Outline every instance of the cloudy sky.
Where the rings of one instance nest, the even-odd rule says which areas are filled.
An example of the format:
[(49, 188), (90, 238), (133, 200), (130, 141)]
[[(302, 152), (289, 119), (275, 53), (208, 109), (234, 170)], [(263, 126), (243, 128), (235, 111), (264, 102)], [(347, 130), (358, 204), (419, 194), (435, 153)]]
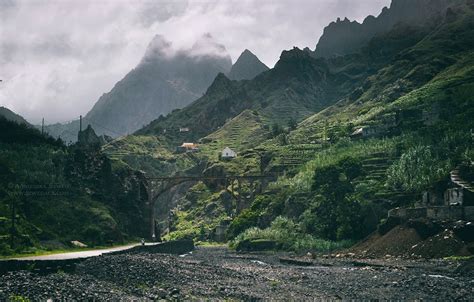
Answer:
[(369, 14), (378, 15), (382, 8), (391, 4), (389, 0), (186, 0), (0, 0), (0, 80), (0, 106), (5, 106), (19, 113), (31, 122), (37, 123), (44, 117), (47, 123), (67, 121), (86, 113), (103, 93), (110, 91), (114, 84), (119, 80), (139, 62), (154, 35), (160, 34), (172, 42), (174, 47), (187, 48), (199, 37), (208, 32), (220, 43), (224, 44), (234, 61), (245, 48), (249, 49), (271, 68), (276, 63), (282, 50), (297, 46), (314, 48), (325, 26), (338, 17), (361, 21)]

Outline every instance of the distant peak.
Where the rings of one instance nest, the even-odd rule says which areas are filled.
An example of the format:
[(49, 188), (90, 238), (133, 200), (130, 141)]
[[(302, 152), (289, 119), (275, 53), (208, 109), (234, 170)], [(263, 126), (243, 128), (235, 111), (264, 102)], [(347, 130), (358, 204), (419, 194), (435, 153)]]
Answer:
[(280, 60), (290, 60), (296, 58), (310, 57), (309, 56), (309, 54), (305, 51), (297, 47), (293, 47), (293, 49), (289, 50), (285, 50), (281, 53)]
[(231, 86), (231, 81), (230, 79), (226, 77), (226, 75), (222, 73), (218, 73), (218, 74), (211, 85), (210, 86), (207, 90), (206, 94), (212, 94), (218, 92), (219, 90), (226, 89), (230, 84)]
[(245, 49), (240, 55), (235, 64), (234, 64), (235, 66), (240, 59), (240, 61), (245, 60), (260, 60), (256, 57), (257, 56), (250, 51), (251, 50)]
[(257, 56), (247, 49), (245, 49), (241, 54), (233, 66), (229, 74), (229, 78), (233, 80), (250, 80), (259, 74), (270, 69), (266, 65), (259, 60)]
[(230, 57), (224, 45), (220, 44), (215, 41), (213, 37), (209, 32), (203, 35), (195, 42), (190, 51), (191, 54), (195, 56), (208, 56), (210, 55), (224, 57)]
[(173, 55), (174, 54), (174, 50), (172, 48), (172, 43), (164, 38), (164, 36), (160, 35), (155, 35), (149, 44), (144, 55), (143, 60), (148, 60), (157, 58), (162, 57), (168, 57)]
[(216, 83), (225, 83), (230, 82), (230, 80), (224, 73), (220, 72), (221, 73), (218, 73), (212, 85), (211, 86), (215, 84)]

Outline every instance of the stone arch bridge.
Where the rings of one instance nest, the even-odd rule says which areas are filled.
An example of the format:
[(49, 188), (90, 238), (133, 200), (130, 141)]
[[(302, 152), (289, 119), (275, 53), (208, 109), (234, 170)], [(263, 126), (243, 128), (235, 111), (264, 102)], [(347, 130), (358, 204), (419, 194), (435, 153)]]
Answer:
[(241, 187), (241, 182), (247, 182), (253, 187), (256, 182), (260, 184), (259, 188), (260, 190), (269, 182), (276, 179), (276, 175), (270, 174), (272, 175), (236, 175), (214, 176), (181, 176), (159, 177), (151, 177), (143, 176), (141, 182), (146, 189), (147, 199), (146, 205), (149, 211), (149, 238), (154, 241), (156, 239), (155, 212), (155, 206), (158, 199), (161, 195), (176, 186), (188, 182), (211, 181), (224, 183), (226, 189), (237, 202), (238, 206), (241, 202), (242, 194), (236, 194)]

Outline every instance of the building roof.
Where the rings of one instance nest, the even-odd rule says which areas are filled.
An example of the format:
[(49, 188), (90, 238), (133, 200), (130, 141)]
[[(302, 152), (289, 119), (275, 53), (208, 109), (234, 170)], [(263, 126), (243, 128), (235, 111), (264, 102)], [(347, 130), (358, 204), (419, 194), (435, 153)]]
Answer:
[(193, 148), (198, 146), (194, 143), (184, 143), (180, 146), (186, 148)]
[(363, 133), (364, 128), (359, 128), (355, 130), (352, 134), (353, 136), (358, 135)]
[(228, 147), (225, 147), (222, 151), (222, 156), (227, 157), (225, 156), (230, 157), (234, 157), (238, 154), (237, 153)]

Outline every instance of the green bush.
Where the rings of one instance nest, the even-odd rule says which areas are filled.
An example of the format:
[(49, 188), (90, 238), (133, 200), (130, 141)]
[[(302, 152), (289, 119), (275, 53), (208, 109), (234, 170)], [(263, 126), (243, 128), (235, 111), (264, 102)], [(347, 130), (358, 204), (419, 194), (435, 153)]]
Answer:
[(354, 242), (348, 240), (336, 242), (319, 239), (311, 235), (302, 233), (299, 224), (296, 223), (288, 218), (279, 216), (271, 224), (269, 228), (262, 229), (254, 227), (246, 230), (235, 238), (231, 243), (231, 247), (236, 247), (243, 242), (248, 242), (271, 241), (275, 243), (277, 247), (285, 250), (301, 252), (311, 251), (326, 252), (336, 249), (348, 247)]
[(229, 238), (233, 238), (247, 229), (258, 224), (258, 220), (260, 216), (260, 213), (251, 209), (245, 209), (242, 213), (233, 220), (227, 231), (227, 237)]
[(415, 192), (420, 191), (429, 187), (436, 182), (447, 176), (452, 165), (450, 161), (441, 159), (433, 150), (431, 147), (425, 146), (417, 146), (410, 149), (402, 155), (400, 159), (391, 166), (388, 171), (388, 175), (387, 184), (394, 189)]
[(316, 237), (330, 240), (357, 239), (361, 236), (360, 228), (361, 222), (361, 208), (359, 202), (353, 198), (354, 189), (351, 181), (362, 174), (362, 165), (360, 161), (349, 157), (341, 160), (335, 164), (317, 169), (315, 173), (312, 188), (315, 194), (309, 207), (301, 216), (303, 232), (315, 235)]

